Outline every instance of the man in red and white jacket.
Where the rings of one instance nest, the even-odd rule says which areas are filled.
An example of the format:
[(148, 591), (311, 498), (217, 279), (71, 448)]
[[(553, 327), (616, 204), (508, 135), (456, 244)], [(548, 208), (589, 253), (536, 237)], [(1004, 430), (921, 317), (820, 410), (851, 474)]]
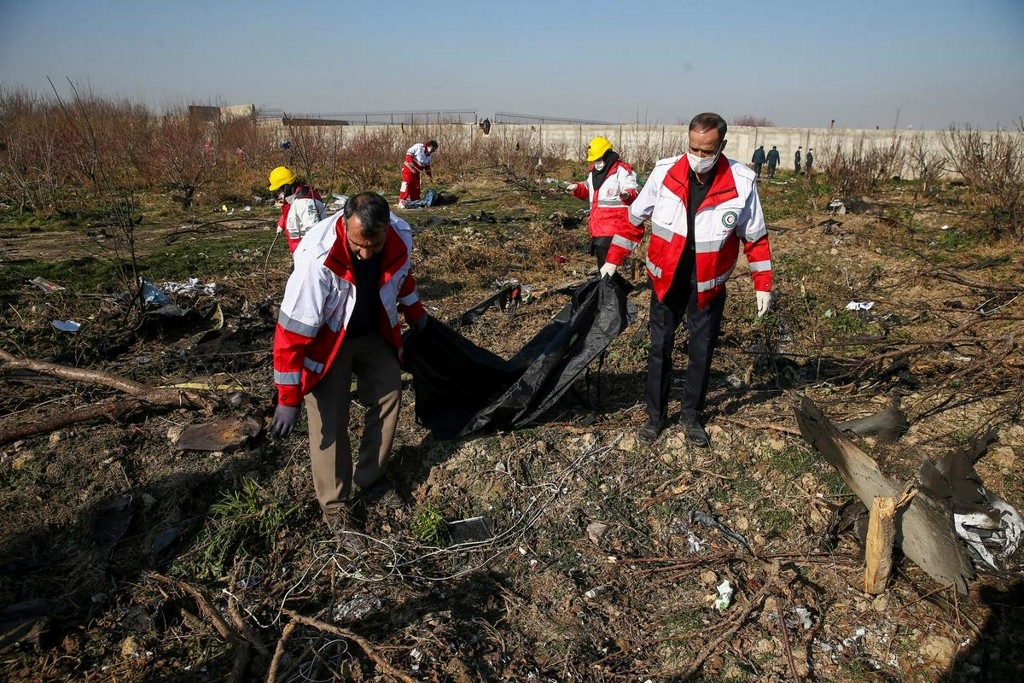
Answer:
[(437, 141), (430, 140), (425, 143), (417, 143), (407, 150), (402, 170), (402, 179), (399, 197), (399, 208), (405, 208), (407, 202), (420, 199), (420, 175), (423, 171), (432, 179), (431, 162), (431, 157), (438, 147)]
[[(637, 435), (643, 442), (654, 442), (666, 422), (675, 331), (685, 315), (689, 334), (689, 361), (679, 421), (688, 440), (698, 445), (708, 445), (709, 439), (698, 417), (707, 393), (712, 357), (719, 335), (726, 296), (726, 284), (736, 264), (741, 245), (746, 256), (753, 281), (758, 317), (770, 309), (772, 282), (771, 257), (767, 231), (757, 191), (755, 174), (747, 166), (722, 156), (728, 124), (718, 114), (706, 113), (694, 117), (689, 126), (687, 154), (659, 161), (636, 200), (629, 206), (630, 222), (637, 227), (650, 218), (653, 229), (646, 262), (653, 289), (650, 307), (651, 342), (645, 400), (649, 419)], [(628, 236), (622, 242), (611, 244), (607, 263), (618, 266), (639, 242)]]
[(282, 437), (294, 429), (303, 399), (307, 408), (312, 471), (316, 495), (329, 523), (347, 544), (355, 537), (349, 528), (348, 507), (352, 496), (353, 466), (348, 431), (351, 377), (357, 375), (359, 401), (366, 407), (365, 420), (353, 481), (364, 490), (382, 477), (389, 461), (401, 399), (400, 361), (402, 344), (399, 311), (418, 329), (426, 324), (427, 314), (419, 300), (411, 270), (412, 237), (409, 225), (391, 213), (386, 200), (377, 193), (361, 193), (349, 199), (343, 211), (315, 224), (295, 253), (295, 268), (287, 284), (281, 307), (274, 340), (274, 377), (279, 401), (268, 431)]
[(311, 227), (326, 216), (326, 207), (320, 195), (309, 185), (301, 181), (291, 169), (281, 166), (272, 170), (269, 176), (269, 191), (279, 191), (283, 202), (281, 215), (277, 223), (277, 233), (284, 232), (290, 252), (294, 253), (301, 239)]
[(617, 240), (624, 249), (643, 238), (643, 228), (631, 225), (628, 218), (628, 206), (636, 199), (638, 192), (637, 176), (632, 167), (620, 160), (610, 141), (600, 135), (591, 141), (588, 148), (587, 159), (591, 163), (590, 172), (585, 182), (568, 184), (567, 191), (580, 200), (589, 201), (590, 207), (588, 226), (591, 239), (590, 253), (596, 257), (598, 269), (604, 267), (610, 246)]

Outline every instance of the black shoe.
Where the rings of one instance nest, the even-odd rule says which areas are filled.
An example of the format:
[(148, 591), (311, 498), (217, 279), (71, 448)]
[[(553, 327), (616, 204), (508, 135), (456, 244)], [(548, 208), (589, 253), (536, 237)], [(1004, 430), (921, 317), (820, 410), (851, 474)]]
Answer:
[(691, 443), (697, 446), (707, 446), (711, 443), (709, 436), (695, 415), (684, 413), (680, 417), (680, 424), (687, 440)]
[(348, 507), (337, 507), (324, 514), (325, 521), (343, 549), (358, 554), (366, 551), (367, 545), (363, 534), (356, 529), (352, 524)]
[(663, 421), (658, 419), (649, 418), (645, 424), (639, 429), (637, 436), (640, 441), (645, 444), (652, 444), (658, 437), (663, 428)]

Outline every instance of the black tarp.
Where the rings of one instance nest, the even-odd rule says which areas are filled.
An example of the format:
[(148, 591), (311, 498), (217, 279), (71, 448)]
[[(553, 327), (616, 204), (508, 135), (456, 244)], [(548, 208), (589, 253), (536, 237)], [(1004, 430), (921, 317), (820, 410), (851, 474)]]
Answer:
[(571, 301), (514, 356), (507, 361), (473, 343), (440, 321), (430, 318), (424, 330), (407, 332), (404, 338), (406, 368), (413, 376), (417, 420), (440, 439), (451, 439), (487, 427), (510, 429), (530, 423), (560, 398), (585, 369), (629, 323), (631, 318), (626, 299), (630, 285), (617, 276), (612, 278), (590, 280), (570, 291)]

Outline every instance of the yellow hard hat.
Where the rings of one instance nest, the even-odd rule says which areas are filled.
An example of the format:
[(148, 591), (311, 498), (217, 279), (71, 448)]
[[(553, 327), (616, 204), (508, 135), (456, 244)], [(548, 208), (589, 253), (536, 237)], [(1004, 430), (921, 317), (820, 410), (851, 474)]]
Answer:
[(273, 169), (269, 175), (269, 190), (274, 191), (284, 185), (293, 183), (297, 178), (296, 174), (288, 168), (283, 166), (280, 166)]
[(604, 137), (599, 136), (592, 139), (589, 144), (587, 155), (587, 162), (594, 162), (602, 158), (606, 152), (613, 148), (610, 141)]

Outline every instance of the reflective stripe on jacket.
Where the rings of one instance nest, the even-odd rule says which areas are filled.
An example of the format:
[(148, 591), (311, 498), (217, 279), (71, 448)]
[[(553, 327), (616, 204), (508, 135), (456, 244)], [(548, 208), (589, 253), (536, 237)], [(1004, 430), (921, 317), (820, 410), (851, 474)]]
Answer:
[[(698, 304), (701, 309), (722, 291), (735, 266), (741, 241), (756, 291), (770, 291), (772, 287), (770, 247), (763, 215), (756, 189), (756, 174), (744, 165), (721, 156), (718, 161), (715, 179), (694, 218), (694, 230)], [(689, 166), (686, 155), (659, 160), (647, 183), (629, 209), (629, 218), (632, 225), (640, 227), (647, 218), (651, 220), (652, 235), (648, 249), (647, 268), (655, 294), (662, 300), (670, 287), (688, 236), (686, 201), (689, 195)], [(608, 261), (619, 265), (624, 255), (609, 250)]]
[(573, 194), (576, 198), (590, 202), (589, 231), (591, 237), (608, 237), (635, 238), (637, 243), (642, 239), (643, 233), (642, 229), (635, 229), (628, 221), (628, 203), (624, 203), (620, 197), (620, 193), (629, 193), (631, 202), (638, 195), (638, 186), (636, 174), (632, 167), (620, 161), (616, 161), (609, 170), (605, 180), (597, 192), (593, 189), (593, 164), (585, 182), (578, 184)]
[[(293, 406), (301, 403), (303, 396), (313, 389), (328, 370), (345, 336), (345, 329), (355, 305), (357, 288), (341, 219), (342, 213), (338, 213), (318, 223), (310, 230), (294, 255), (295, 268), (287, 283), (275, 332), (274, 349), (274, 377), (280, 404)], [(372, 288), (363, 284), (357, 290), (362, 293), (379, 295), (386, 316), (380, 316), (380, 333), (401, 354), (401, 328), (398, 314), (400, 310), (408, 320), (419, 320), (426, 312), (419, 300), (411, 270), (412, 232), (408, 224), (393, 214), (382, 254), (381, 278)]]

